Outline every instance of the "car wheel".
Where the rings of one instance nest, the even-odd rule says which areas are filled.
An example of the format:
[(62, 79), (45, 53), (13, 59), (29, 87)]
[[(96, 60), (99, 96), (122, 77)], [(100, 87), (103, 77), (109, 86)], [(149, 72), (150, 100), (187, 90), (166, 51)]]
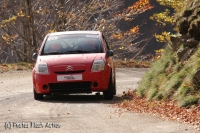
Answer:
[(43, 98), (43, 94), (40, 94), (36, 93), (35, 89), (33, 89), (34, 93), (34, 99), (37, 100), (42, 100)]
[(116, 80), (114, 80), (114, 87), (113, 92), (114, 90), (114, 95), (116, 95)]
[(107, 90), (103, 92), (104, 98), (104, 99), (108, 100), (112, 100), (114, 95), (114, 86), (112, 80), (112, 73), (109, 80), (108, 90), (107, 88)]

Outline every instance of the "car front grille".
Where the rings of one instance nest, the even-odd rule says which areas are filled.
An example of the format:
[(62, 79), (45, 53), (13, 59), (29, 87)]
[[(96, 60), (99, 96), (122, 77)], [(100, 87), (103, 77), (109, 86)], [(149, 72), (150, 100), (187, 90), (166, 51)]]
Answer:
[(79, 70), (75, 71), (56, 71), (53, 73), (58, 74), (71, 74), (82, 73), (86, 71), (84, 70)]
[(66, 82), (64, 83), (49, 83), (50, 91), (52, 93), (58, 93), (56, 92), (61, 93), (91, 93), (91, 82)]

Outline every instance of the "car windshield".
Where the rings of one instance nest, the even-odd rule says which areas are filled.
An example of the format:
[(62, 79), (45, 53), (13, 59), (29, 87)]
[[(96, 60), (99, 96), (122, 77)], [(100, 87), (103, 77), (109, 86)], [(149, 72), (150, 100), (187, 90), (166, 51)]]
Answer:
[(68, 35), (64, 34), (64, 35), (53, 36), (49, 36), (46, 41), (43, 48), (42, 55), (50, 55), (63, 54), (67, 54), (92, 53), (102, 53), (102, 49), (100, 44), (99, 35), (94, 34), (80, 35)]

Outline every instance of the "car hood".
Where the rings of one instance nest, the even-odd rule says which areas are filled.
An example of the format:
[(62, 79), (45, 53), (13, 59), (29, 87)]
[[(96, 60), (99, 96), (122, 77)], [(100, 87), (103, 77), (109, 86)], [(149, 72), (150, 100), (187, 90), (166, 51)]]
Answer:
[(75, 54), (59, 55), (52, 55), (38, 56), (37, 62), (45, 62), (49, 65), (47, 66), (56, 66), (63, 65), (82, 64), (87, 64), (94, 63), (92, 62), (96, 59), (105, 59), (105, 53), (94, 53), (90, 54)]

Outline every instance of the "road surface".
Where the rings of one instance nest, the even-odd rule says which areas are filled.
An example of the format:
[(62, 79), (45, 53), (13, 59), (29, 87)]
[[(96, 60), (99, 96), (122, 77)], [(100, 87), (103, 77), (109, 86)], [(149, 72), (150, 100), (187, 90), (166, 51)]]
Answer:
[[(52, 132), (59, 133), (57, 132), (70, 133), (139, 133), (193, 133), (198, 131), (188, 125), (162, 119), (144, 114), (129, 112), (113, 106), (116, 101), (114, 100), (108, 101), (104, 100), (102, 94), (100, 95), (91, 94), (83, 95), (50, 96), (44, 98), (46, 99), (42, 101), (37, 101), (33, 99), (31, 71), (14, 71), (1, 73), (0, 74), (0, 132), (25, 132), (29, 133), (33, 132)], [(147, 69), (128, 68), (130, 69), (117, 68), (117, 97), (120, 97), (124, 91), (135, 88)]]

